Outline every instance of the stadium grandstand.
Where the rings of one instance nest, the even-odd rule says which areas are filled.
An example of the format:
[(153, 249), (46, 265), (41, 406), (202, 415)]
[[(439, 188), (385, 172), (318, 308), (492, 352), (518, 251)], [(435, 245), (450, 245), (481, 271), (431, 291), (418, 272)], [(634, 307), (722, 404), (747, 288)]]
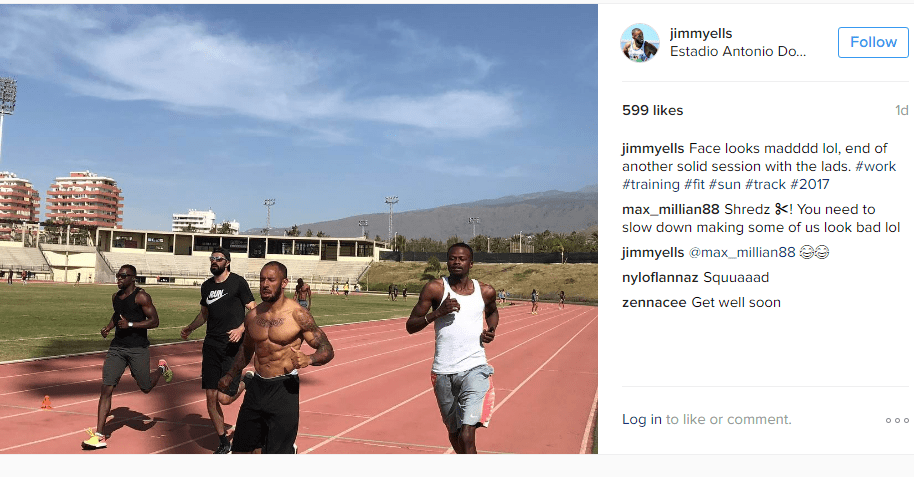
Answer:
[(0, 270), (7, 274), (12, 269), (14, 273), (14, 278), (18, 278), (19, 274), (24, 270), (31, 272), (31, 276), (40, 280), (49, 280), (51, 276), (51, 268), (41, 251), (35, 248), (24, 247), (21, 243), (5, 241), (7, 242), (0, 242)]
[(262, 266), (272, 260), (280, 261), (287, 267), (291, 284), (301, 277), (316, 290), (329, 290), (333, 284), (356, 283), (382, 250), (378, 243), (364, 238), (304, 237), (219, 234), (187, 232), (170, 232), (101, 228), (96, 231), (95, 243), (106, 268), (113, 271), (126, 263), (136, 266), (142, 283), (168, 283), (180, 285), (198, 285), (210, 277), (208, 257), (214, 248), (221, 247), (231, 252), (231, 271), (244, 277), (250, 282), (257, 282)]
[(329, 290), (333, 284), (355, 284), (384, 249), (375, 241), (363, 238), (305, 237), (212, 234), (199, 232), (171, 232), (99, 228), (95, 231), (94, 246), (39, 244), (37, 248), (14, 242), (0, 242), (0, 269), (31, 270), (37, 279), (73, 283), (79, 273), (82, 283), (91, 282), (114, 283), (114, 272), (126, 263), (137, 267), (139, 284), (199, 285), (210, 276), (208, 258), (214, 248), (221, 247), (231, 251), (231, 270), (257, 286), (260, 269), (269, 261), (275, 260), (286, 264), (291, 286), (301, 277), (315, 290)]

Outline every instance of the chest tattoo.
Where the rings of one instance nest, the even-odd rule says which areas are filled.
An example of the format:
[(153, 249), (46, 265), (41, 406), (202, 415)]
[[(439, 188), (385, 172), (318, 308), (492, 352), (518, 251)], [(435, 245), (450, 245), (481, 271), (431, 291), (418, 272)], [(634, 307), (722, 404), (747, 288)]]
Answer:
[(256, 317), (256, 323), (257, 325), (265, 328), (281, 326), (284, 322), (286, 318), (281, 318), (270, 320), (259, 317)]

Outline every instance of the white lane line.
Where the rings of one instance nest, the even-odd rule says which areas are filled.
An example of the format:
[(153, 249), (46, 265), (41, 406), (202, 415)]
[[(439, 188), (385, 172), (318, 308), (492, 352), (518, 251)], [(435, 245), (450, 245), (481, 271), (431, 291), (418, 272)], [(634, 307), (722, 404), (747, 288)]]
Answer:
[[(431, 358), (427, 358), (382, 374), (348, 385), (342, 388), (319, 395), (301, 402), (302, 403), (308, 402), (313, 400), (362, 383), (373, 379), (383, 375), (391, 373), (416, 364), (433, 359)], [(429, 389), (409, 399), (378, 415), (374, 416), (368, 420), (333, 437), (329, 440), (337, 439), (342, 435), (380, 417), (380, 416), (397, 408), (415, 399), (424, 394), (428, 393), (432, 389)], [(33, 441), (4, 449), (0, 449), (0, 452), (26, 446), (32, 444), (44, 442), (55, 439), (85, 432), (84, 430), (80, 430), (44, 439)], [(182, 404), (174, 407), (157, 411), (146, 415), (149, 415), (157, 414), (171, 409), (175, 409), (199, 403), (205, 401), (205, 399)], [(489, 359), (491, 360), (503, 355), (508, 352), (541, 336), (546, 333), (542, 333)], [(65, 404), (58, 407), (63, 407), (97, 401), (97, 397), (92, 399)], [(537, 323), (532, 323), (517, 329), (502, 333), (502, 335), (521, 330), (521, 329), (536, 325), (545, 320), (543, 319), (538, 319)], [(37, 412), (41, 412), (41, 409), (33, 411), (7, 416), (0, 417), (2, 419), (24, 415), (33, 414)], [(196, 380), (200, 377), (195, 378), (182, 381), (177, 381), (163, 385), (163, 387)], [(564, 325), (564, 324), (581, 315), (577, 315), (548, 330), (549, 331)], [(141, 392), (139, 389), (118, 394), (118, 396), (123, 396), (129, 394)], [(183, 443), (155, 452), (156, 454), (179, 446), (185, 444)], [(195, 441), (206, 436), (203, 436), (187, 442)], [(325, 444), (324, 443), (312, 448), (312, 450)], [(180, 366), (188, 365), (193, 363), (181, 364)], [(177, 345), (181, 343), (173, 343)], [(307, 451), (310, 452), (311, 448)], [(113, 420), (109, 425), (113, 423)]]
[[(497, 405), (492, 409), (492, 415), (511, 398), (515, 394), (531, 379), (541, 370), (579, 335), (592, 323), (598, 318), (595, 317), (583, 327), (563, 345), (549, 358), (545, 361), (525, 379), (518, 385)], [(454, 453), (453, 448), (451, 446), (444, 454)], [(500, 356), (506, 353), (501, 353)]]
[(598, 400), (598, 389), (595, 394), (591, 409), (584, 432), (583, 436), (580, 450), (579, 454), (585, 454), (591, 452), (587, 445), (591, 436), (593, 427), (595, 423), (595, 416), (597, 408)]
[[(422, 396), (432, 391), (434, 389), (430, 388), (424, 391), (417, 394), (412, 397), (405, 400), (380, 413), (361, 423), (353, 426), (339, 433), (304, 451), (301, 453), (309, 453), (341, 437), (346, 434), (367, 424), (385, 415)], [(500, 356), (502, 356), (511, 351), (542, 336), (546, 335), (546, 332), (543, 332), (497, 355), (489, 359), (490, 362)], [(576, 318), (581, 315), (577, 315), (563, 322), (545, 331), (550, 331), (565, 325), (567, 322), (572, 320)], [(575, 337), (582, 332), (586, 325), (575, 336)], [(429, 358), (418, 362), (427, 361), (433, 358)], [(363, 381), (362, 382), (374, 379), (375, 378), (369, 378)], [(413, 365), (408, 365), (404, 367), (412, 366)], [(356, 383), (352, 385), (359, 384), (360, 383)], [(565, 347), (564, 345), (560, 350)], [(574, 340), (574, 337), (570, 338)], [(534, 370), (534, 375), (536, 372)], [(524, 384), (522, 382), (521, 386)], [(493, 409), (494, 414), (495, 409)], [(412, 363), (417, 364), (418, 363)], [(383, 373), (388, 374), (389, 373)]]
[(344, 435), (369, 423), (385, 415), (431, 391), (433, 389), (428, 389), (425, 391), (421, 392), (410, 398), (364, 421), (345, 430), (334, 436), (327, 439), (316, 445), (311, 447), (301, 453), (307, 454), (337, 439)]
[(547, 364), (553, 359), (591, 324), (598, 318), (595, 317), (583, 327), (574, 335), (548, 359), (544, 362), (522, 382), (503, 400), (492, 410), (493, 414), (515, 394)]

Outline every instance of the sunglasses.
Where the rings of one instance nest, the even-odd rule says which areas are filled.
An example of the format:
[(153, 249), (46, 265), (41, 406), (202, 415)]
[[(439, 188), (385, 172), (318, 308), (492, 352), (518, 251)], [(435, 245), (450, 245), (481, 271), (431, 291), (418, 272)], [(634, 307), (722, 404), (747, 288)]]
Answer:
[(208, 259), (212, 262), (219, 262), (226, 261), (227, 259), (223, 257), (216, 257), (212, 256)]
[(123, 273), (119, 273), (115, 275), (117, 276), (115, 277), (121, 278), (125, 278), (129, 277), (134, 276), (134, 275)]

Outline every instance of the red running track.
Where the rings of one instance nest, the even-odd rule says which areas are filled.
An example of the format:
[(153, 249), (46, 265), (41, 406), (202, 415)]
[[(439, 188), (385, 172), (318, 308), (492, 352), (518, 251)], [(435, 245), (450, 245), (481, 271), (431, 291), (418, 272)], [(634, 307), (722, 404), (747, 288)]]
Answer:
[[(141, 392), (127, 371), (115, 390), (106, 432), (112, 435), (105, 450), (83, 451), (79, 443), (88, 436), (83, 429), (94, 428), (104, 352), (0, 365), (0, 453), (11, 454), (137, 453), (210, 454), (219, 444), (209, 420), (199, 378), (202, 340), (151, 347), (152, 363), (164, 357), (175, 373), (172, 383), (161, 382), (147, 395)], [(307, 368), (301, 374), (300, 422), (297, 441), (299, 453), (360, 454), (383, 453), (452, 453), (428, 378), (435, 347), (432, 328), (409, 336), (405, 331), (405, 318), (323, 328), (336, 350), (336, 358), (326, 366)], [(482, 453), (587, 453), (597, 402), (597, 307), (567, 305), (561, 311), (555, 304), (541, 304), (538, 315), (531, 315), (526, 304), (501, 308), (496, 340), (486, 346), (488, 361), (495, 368), (496, 406), (489, 428), (477, 431), (477, 448)], [(234, 423), (242, 399), (224, 408), (227, 423)], [(45, 395), (50, 396), (52, 409), (40, 409)]]

